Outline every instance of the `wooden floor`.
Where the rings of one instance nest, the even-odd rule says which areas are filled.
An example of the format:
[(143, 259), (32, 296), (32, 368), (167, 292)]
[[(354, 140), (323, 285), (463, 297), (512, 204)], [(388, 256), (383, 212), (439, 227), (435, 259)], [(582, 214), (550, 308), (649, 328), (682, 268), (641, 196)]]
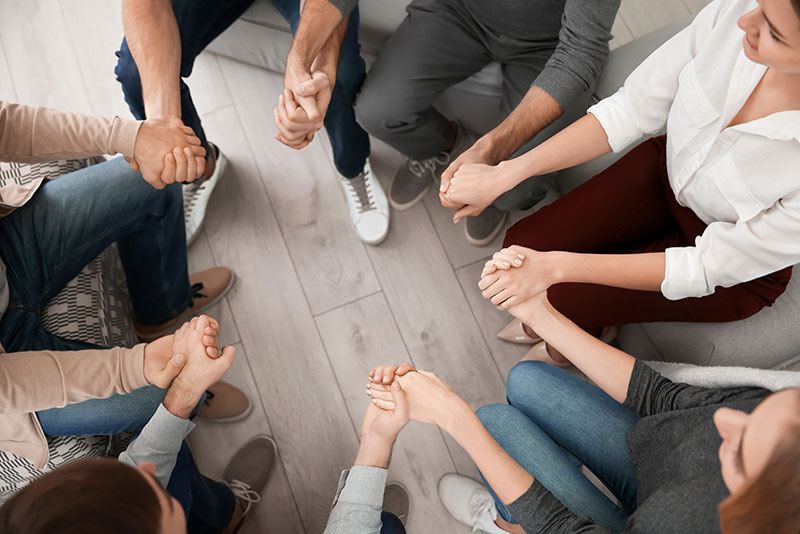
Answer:
[[(323, 530), (340, 471), (352, 464), (358, 445), (358, 430), (367, 403), (362, 393), (369, 369), (378, 364), (408, 361), (439, 374), (474, 407), (504, 400), (504, 378), (524, 349), (497, 341), (493, 335), (508, 319), (480, 298), (476, 285), (481, 264), (494, 248), (470, 248), (434, 195), (407, 212), (393, 213), (391, 236), (379, 247), (364, 246), (352, 232), (325, 136), (298, 154), (273, 140), (272, 108), (282, 87), (282, 77), (223, 58), (201, 54), (189, 82), (208, 135), (223, 149), (232, 164), (210, 205), (204, 229), (189, 253), (192, 271), (219, 264), (233, 268), (239, 280), (231, 292), (211, 313), (221, 321), (223, 342), (236, 345), (240, 353), (227, 378), (256, 400), (256, 411), (245, 421), (230, 425), (199, 424), (190, 440), (203, 472), (218, 477), (234, 450), (258, 432), (274, 435), (281, 452), (278, 465), (264, 493), (264, 500), (244, 530), (250, 533), (318, 533)], [(118, 0), (0, 0), (0, 99), (77, 111), (129, 116), (113, 72), (122, 32)], [(455, 471), (476, 477), (473, 464), (458, 446), (434, 427), (413, 423), (399, 436), (389, 478), (403, 483), (411, 493), (410, 533), (468, 533), (470, 529), (452, 520), (437, 500), (436, 485), (442, 474)], [(614, 30), (614, 47), (698, 11), (707, 0), (625, 0)], [(384, 182), (402, 162), (400, 156), (376, 141), (371, 161)]]

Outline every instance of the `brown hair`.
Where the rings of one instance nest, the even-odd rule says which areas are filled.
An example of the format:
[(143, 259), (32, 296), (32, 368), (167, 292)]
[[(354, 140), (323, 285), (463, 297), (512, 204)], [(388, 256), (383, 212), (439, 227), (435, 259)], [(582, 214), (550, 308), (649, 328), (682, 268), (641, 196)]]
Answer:
[(721, 503), (719, 508), (721, 529), (724, 534), (797, 534), (800, 515), (800, 424), (794, 423), (788, 430), (785, 436), (773, 452), (763, 470), (743, 487)]
[(800, 17), (800, 0), (792, 0), (792, 4), (795, 9), (795, 10), (799, 17)]
[(158, 533), (161, 527), (161, 507), (157, 495), (146, 479), (134, 468), (112, 459), (93, 459), (75, 463), (47, 474), (33, 482), (14, 496), (0, 508), (0, 532), (19, 534), (149, 534)]

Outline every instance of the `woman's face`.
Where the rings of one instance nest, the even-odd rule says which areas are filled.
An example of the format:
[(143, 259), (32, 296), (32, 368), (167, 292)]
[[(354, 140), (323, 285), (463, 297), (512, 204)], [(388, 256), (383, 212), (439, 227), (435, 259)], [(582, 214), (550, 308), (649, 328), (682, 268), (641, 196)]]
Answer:
[(792, 0), (759, 0), (759, 6), (740, 18), (737, 25), (746, 32), (742, 42), (746, 56), (753, 61), (767, 66), (778, 72), (789, 74), (800, 74), (800, 17), (792, 5)]
[(156, 473), (154, 465), (150, 463), (141, 463), (136, 468), (148, 482), (156, 494), (158, 498), (161, 509), (161, 534), (186, 533), (186, 521), (184, 511), (179, 502), (167, 492), (155, 476)]
[(751, 414), (727, 408), (721, 408), (714, 413), (714, 422), (723, 441), (719, 450), (723, 478), (730, 492), (734, 493), (744, 485), (746, 481), (756, 476), (763, 470), (776, 446), (787, 431), (800, 423), (800, 389), (794, 388), (774, 393), (762, 401)]

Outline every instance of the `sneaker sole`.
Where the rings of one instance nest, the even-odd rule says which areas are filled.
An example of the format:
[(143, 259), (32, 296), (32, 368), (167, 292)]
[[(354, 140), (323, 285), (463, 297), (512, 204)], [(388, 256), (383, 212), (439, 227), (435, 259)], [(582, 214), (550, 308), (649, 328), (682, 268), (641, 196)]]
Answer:
[(508, 219), (508, 215), (505, 211), (504, 217), (490, 235), (482, 239), (476, 239), (470, 236), (467, 230), (466, 219), (464, 225), (464, 233), (468, 243), (476, 247), (484, 247), (489, 245), (503, 229)]
[(141, 336), (137, 331), (136, 333), (137, 337), (141, 342), (148, 343), (174, 332), (187, 321), (201, 314), (210, 307), (221, 301), (229, 292), (234, 285), (237, 279), (236, 275), (233, 271), (232, 274), (231, 281), (215, 299), (203, 306), (199, 308), (185, 318), (184, 321), (171, 327), (165, 329), (157, 333), (146, 336)]
[(199, 217), (200, 222), (197, 228), (194, 232), (187, 240), (187, 249), (197, 238), (202, 228), (205, 218), (208, 204), (216, 186), (227, 170), (228, 163), (227, 158), (223, 155), (222, 151), (218, 149), (218, 156), (214, 173), (206, 181), (204, 185), (208, 187), (208, 193), (205, 197), (205, 202), (195, 205), (194, 209), (197, 216), (192, 219)]

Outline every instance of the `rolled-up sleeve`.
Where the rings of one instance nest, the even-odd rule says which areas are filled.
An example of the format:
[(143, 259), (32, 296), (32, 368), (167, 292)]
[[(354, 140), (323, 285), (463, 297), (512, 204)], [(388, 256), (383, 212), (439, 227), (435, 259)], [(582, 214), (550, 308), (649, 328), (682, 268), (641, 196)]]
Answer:
[(671, 38), (654, 52), (631, 73), (619, 91), (589, 108), (588, 112), (594, 115), (604, 128), (613, 152), (620, 152), (642, 137), (654, 135), (663, 130), (677, 92), (680, 73), (693, 58), (715, 25), (726, 0), (715, 0), (698, 14), (691, 25)]
[(694, 246), (670, 248), (666, 250), (666, 263), (665, 278), (661, 287), (662, 294), (671, 301), (689, 297), (702, 297), (713, 293), (717, 287), (729, 287), (761, 277), (800, 262), (800, 193), (782, 199), (769, 209), (760, 213), (748, 221), (738, 223), (712, 222), (696, 240)]

